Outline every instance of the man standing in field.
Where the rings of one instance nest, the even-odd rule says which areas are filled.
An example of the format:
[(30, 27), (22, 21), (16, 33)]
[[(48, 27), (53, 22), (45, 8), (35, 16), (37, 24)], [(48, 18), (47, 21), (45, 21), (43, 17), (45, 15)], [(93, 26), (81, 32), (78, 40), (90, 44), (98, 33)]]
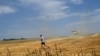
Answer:
[(41, 41), (41, 47), (43, 48), (45, 45), (45, 40), (42, 34), (40, 35)]

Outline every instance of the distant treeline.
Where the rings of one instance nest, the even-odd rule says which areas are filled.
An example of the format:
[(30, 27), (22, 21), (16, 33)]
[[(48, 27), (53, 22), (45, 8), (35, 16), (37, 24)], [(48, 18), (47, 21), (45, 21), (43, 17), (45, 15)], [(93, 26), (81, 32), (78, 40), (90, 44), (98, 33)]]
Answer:
[(20, 38), (18, 39), (14, 38), (11, 38), (7, 39), (3, 39), (3, 41), (7, 41), (16, 40), (25, 40), (25, 38)]

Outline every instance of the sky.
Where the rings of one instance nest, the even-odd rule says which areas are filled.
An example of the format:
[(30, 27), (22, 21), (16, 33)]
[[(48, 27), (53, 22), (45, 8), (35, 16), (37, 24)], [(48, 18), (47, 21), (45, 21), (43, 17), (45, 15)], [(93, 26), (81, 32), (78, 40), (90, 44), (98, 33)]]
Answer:
[(83, 34), (100, 33), (100, 4), (100, 0), (0, 0), (0, 39), (7, 38), (18, 38), (23, 37), (27, 38), (32, 37), (39, 37), (40, 34), (42, 34), (47, 37), (52, 36), (64, 36), (71, 35), (73, 30), (79, 31), (82, 35)]

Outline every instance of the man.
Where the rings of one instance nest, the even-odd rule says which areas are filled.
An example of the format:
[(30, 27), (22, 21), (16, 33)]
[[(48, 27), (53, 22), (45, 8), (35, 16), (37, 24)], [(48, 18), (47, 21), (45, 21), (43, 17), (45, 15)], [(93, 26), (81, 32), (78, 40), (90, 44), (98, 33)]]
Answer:
[(45, 45), (45, 40), (42, 34), (40, 35), (41, 41), (41, 46), (43, 49), (47, 48), (51, 48), (49, 46)]
[(41, 41), (41, 46), (43, 47), (45, 45), (45, 41), (43, 35), (42, 34), (40, 35)]

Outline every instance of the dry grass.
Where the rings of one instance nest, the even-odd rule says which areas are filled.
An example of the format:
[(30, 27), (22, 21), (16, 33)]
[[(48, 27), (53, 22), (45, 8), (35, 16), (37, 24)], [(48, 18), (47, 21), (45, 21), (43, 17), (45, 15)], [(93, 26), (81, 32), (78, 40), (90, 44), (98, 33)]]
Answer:
[(5, 44), (0, 44), (0, 56), (100, 56), (100, 37), (99, 35), (97, 36), (84, 36), (87, 38), (79, 38), (81, 39), (77, 38), (63, 38), (52, 40), (48, 40), (46, 43), (48, 47), (49, 45), (49, 48), (46, 47), (42, 48), (41, 49), (40, 43), (39, 41), (29, 42), (19, 43)]

